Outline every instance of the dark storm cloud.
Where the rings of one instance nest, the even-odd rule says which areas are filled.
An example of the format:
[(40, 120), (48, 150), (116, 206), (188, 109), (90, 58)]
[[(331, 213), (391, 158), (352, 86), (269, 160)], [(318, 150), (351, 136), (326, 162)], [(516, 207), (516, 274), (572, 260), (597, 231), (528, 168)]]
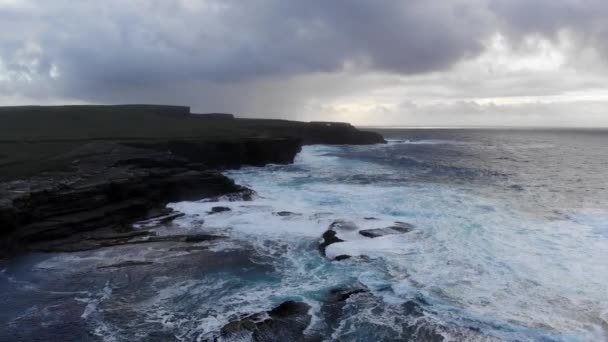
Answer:
[[(294, 77), (342, 71), (358, 74), (369, 72), (405, 75), (415, 75), (448, 69), (457, 62), (481, 54), (488, 38), (500, 31), (516, 42), (529, 34), (538, 34), (553, 40), (561, 29), (569, 29), (582, 47), (590, 47), (607, 57), (608, 2), (604, 0), (464, 0), (439, 1), (419, 0), (316, 0), (296, 1), (274, 0), (134, 0), (130, 1), (0, 0), (0, 95), (15, 94), (32, 98), (43, 96), (98, 102), (156, 102), (213, 103), (219, 110), (228, 102), (237, 109), (246, 108), (255, 100), (265, 106), (284, 101), (287, 108), (293, 103), (281, 97), (293, 91), (288, 85)], [(276, 82), (269, 88), (259, 84), (269, 80)], [(259, 92), (269, 89), (273, 92), (264, 94)]]
[[(5, 28), (16, 24), (24, 30), (12, 30), (10, 35), (3, 35), (1, 52), (7, 68), (14, 72), (48, 76), (52, 64), (56, 66), (63, 82), (72, 91), (95, 90), (119, 86), (179, 80), (238, 81), (313, 72), (331, 72), (348, 67), (365, 68), (408, 74), (443, 69), (461, 58), (478, 53), (481, 48), (479, 40), (487, 24), (484, 14), (469, 2), (431, 3), (425, 0), (403, 1), (370, 1), (356, 0), (330, 1), (318, 0), (302, 1), (262, 0), (240, 1), (208, 1), (202, 6), (181, 1), (138, 1), (127, 4), (116, 1), (103, 2), (37, 1), (28, 9), (14, 15), (13, 19), (0, 24)], [(39, 50), (27, 51), (26, 44), (39, 46)], [(27, 32), (27, 23), (39, 28), (34, 32)], [(31, 64), (23, 57), (37, 60)]]

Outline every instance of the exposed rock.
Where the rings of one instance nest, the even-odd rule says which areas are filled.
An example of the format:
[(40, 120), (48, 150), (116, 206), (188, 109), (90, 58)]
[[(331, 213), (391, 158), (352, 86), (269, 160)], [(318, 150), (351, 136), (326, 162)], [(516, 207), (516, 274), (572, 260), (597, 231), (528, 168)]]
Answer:
[[(371, 310), (381, 314), (386, 308), (381, 298), (375, 296), (365, 287), (356, 287), (352, 288), (340, 288), (332, 290), (322, 304), (320, 312), (327, 329), (323, 334), (329, 336), (339, 327), (341, 322), (357, 312)], [(425, 318), (424, 310), (421, 304), (417, 301), (410, 300), (404, 303), (392, 313), (403, 319), (402, 330), (399, 340), (410, 341), (423, 341), (440, 342), (444, 340), (443, 336), (440, 333), (440, 328)], [(370, 338), (373, 334), (367, 336)]]
[(109, 265), (99, 266), (98, 269), (113, 268), (121, 268), (133, 266), (141, 266), (154, 264), (154, 262), (144, 261), (126, 261), (120, 263)]
[(341, 122), (310, 122), (303, 131), (303, 139), (306, 144), (351, 144), (355, 145), (366, 144), (387, 143), (379, 133), (360, 131), (350, 124)]
[(243, 319), (231, 322), (222, 328), (221, 335), (224, 339), (231, 340), (274, 341), (303, 341), (307, 339), (303, 333), (310, 323), (312, 316), (308, 313), (310, 306), (301, 302), (287, 301), (272, 310), (265, 313), (251, 315)]
[(168, 149), (174, 155), (182, 157), (192, 162), (199, 162), (210, 168), (223, 167), (239, 167), (243, 165), (263, 166), (270, 163), (275, 163), (282, 164), (293, 163), (295, 156), (301, 149), (302, 145), (301, 140), (292, 138), (267, 138), (265, 139), (242, 139), (234, 141), (229, 140), (211, 141), (176, 140), (167, 142), (165, 146), (155, 146), (154, 148)]
[(342, 288), (332, 289), (323, 303), (321, 307), (321, 312), (323, 319), (331, 330), (335, 329), (339, 324), (343, 315), (343, 309), (348, 299), (354, 296), (368, 294), (369, 290), (364, 287), (357, 287), (355, 288)]
[(282, 211), (274, 213), (275, 215), (284, 217), (293, 216), (301, 216), (302, 214), (286, 211)]
[(395, 224), (391, 226), (384, 228), (368, 229), (364, 230), (360, 230), (358, 233), (366, 237), (373, 238), (389, 235), (403, 234), (412, 231), (414, 228), (414, 226), (410, 224), (401, 222), (395, 222)]
[(135, 231), (123, 233), (111, 234), (104, 234), (83, 238), (86, 240), (128, 240), (133, 238), (140, 237), (155, 236), (157, 233), (145, 230), (143, 231)]
[[(271, 163), (280, 164), (291, 163), (304, 144), (368, 144), (386, 142), (378, 133), (360, 131), (348, 124), (319, 122), (308, 123), (277, 120), (216, 120), (230, 117), (224, 114), (207, 116), (208, 121), (192, 114), (188, 107), (141, 105), (110, 106), (1, 107), (0, 125), (5, 144), (28, 142), (29, 146), (46, 152), (49, 144), (65, 144), (52, 156), (43, 160), (15, 154), (6, 156), (10, 160), (21, 160), (17, 163), (4, 163), (0, 169), (0, 179), (7, 181), (0, 184), (0, 258), (21, 249), (43, 250), (62, 244), (60, 240), (69, 239), (70, 251), (80, 241), (88, 241), (81, 247), (88, 248), (91, 242), (85, 239), (90, 231), (120, 232), (129, 231), (133, 223), (150, 218), (169, 202), (217, 198), (232, 200), (251, 200), (254, 192), (238, 185), (220, 173), (209, 169), (236, 168), (246, 165), (261, 166)], [(100, 119), (115, 122), (119, 130), (108, 130), (98, 125)], [(72, 127), (75, 121), (82, 129), (50, 130), (46, 127)], [(180, 214), (168, 214), (159, 223), (167, 223)], [(137, 121), (151, 122), (150, 127), (142, 127)], [(172, 123), (160, 132), (156, 129), (167, 123)], [(38, 125), (29, 125), (34, 120)]]
[(172, 222), (176, 219), (185, 216), (184, 213), (169, 211), (172, 213), (165, 215), (155, 215), (151, 218), (144, 220), (136, 222), (136, 225), (140, 227), (144, 227), (148, 228), (161, 225), (166, 225)]
[(328, 229), (331, 230), (338, 231), (342, 230), (343, 231), (354, 231), (358, 230), (358, 226), (353, 222), (351, 221), (339, 220), (335, 220), (337, 221), (332, 222), (329, 227)]
[[(66, 239), (70, 239), (68, 251), (74, 249), (75, 240), (89, 240), (88, 232), (100, 230), (111, 232), (129, 231), (131, 224), (151, 217), (159, 224), (165, 224), (184, 214), (163, 209), (167, 202), (190, 200), (196, 200), (207, 197), (251, 192), (218, 172), (174, 169), (126, 169), (122, 167), (117, 167), (98, 176), (82, 179), (75, 183), (45, 188), (37, 191), (8, 193), (14, 197), (0, 204), (0, 245), (7, 246), (0, 253), (6, 255), (10, 253), (12, 248), (28, 247), (33, 250), (48, 250), (50, 245), (57, 246), (56, 241), (47, 246), (40, 242)], [(91, 243), (84, 243), (83, 248), (90, 249)]]
[(409, 340), (423, 341), (436, 342), (440, 342), (444, 341), (444, 337), (439, 332), (436, 326), (430, 324), (423, 319), (424, 313), (422, 306), (414, 301), (407, 301), (400, 306), (404, 311), (404, 315), (416, 318), (411, 324), (405, 324), (403, 327), (403, 333), (407, 335)]
[(71, 252), (92, 250), (101, 248), (117, 246), (142, 244), (161, 243), (196, 243), (209, 241), (213, 241), (218, 239), (225, 238), (224, 236), (205, 234), (196, 234), (194, 235), (178, 235), (156, 236), (147, 236), (140, 238), (136, 236), (126, 237), (118, 236), (115, 238), (108, 237), (100, 238), (91, 238), (83, 239), (78, 237), (74, 237), (66, 239), (33, 242), (29, 246), (31, 250), (46, 252)]
[(339, 261), (345, 260), (351, 258), (351, 256), (349, 255), (339, 255), (335, 257), (334, 260)]
[(319, 250), (322, 255), (326, 257), (326, 247), (334, 243), (342, 242), (345, 241), (337, 237), (336, 232), (333, 230), (327, 230), (322, 236), (322, 241), (319, 246)]
[[(342, 220), (336, 220), (330, 224), (327, 231), (322, 235), (322, 240), (319, 246), (319, 250), (322, 255), (326, 257), (326, 247), (334, 243), (343, 242), (345, 241), (337, 237), (337, 231), (356, 231), (358, 228), (354, 222)], [(340, 255), (333, 259), (338, 260), (343, 260), (351, 257), (347, 255)]]
[(219, 206), (214, 206), (216, 207), (212, 207), (210, 212), (208, 213), (211, 214), (215, 214), (224, 212), (231, 211), (231, 208), (227, 207)]

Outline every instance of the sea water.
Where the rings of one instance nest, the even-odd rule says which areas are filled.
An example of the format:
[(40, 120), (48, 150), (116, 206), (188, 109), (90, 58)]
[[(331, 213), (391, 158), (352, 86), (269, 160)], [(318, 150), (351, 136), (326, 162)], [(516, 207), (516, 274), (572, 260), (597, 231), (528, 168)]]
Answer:
[[(142, 245), (70, 254), (32, 256), (5, 266), (0, 275), (5, 336), (17, 336), (14, 329), (29, 329), (41, 336), (87, 331), (89, 337), (107, 341), (146, 340), (154, 336), (187, 340), (213, 340), (225, 324), (244, 315), (268, 310), (288, 299), (309, 303), (313, 320), (306, 333), (324, 335), (327, 340), (350, 341), (424, 339), (403, 327), (425, 325), (446, 340), (596, 341), (608, 340), (608, 132), (599, 130), (381, 130), (388, 144), (363, 146), (305, 146), (293, 164), (243, 168), (226, 172), (227, 176), (257, 192), (253, 201), (200, 201), (173, 203), (168, 206), (186, 214), (165, 231), (223, 234), (229, 238), (209, 244), (206, 254)], [(344, 241), (328, 246), (325, 258), (317, 251), (321, 236), (335, 220), (353, 221), (360, 230), (387, 227), (401, 221), (414, 225), (413, 231), (371, 239), (354, 232), (339, 233)], [(324, 322), (321, 309), (329, 291), (338, 288), (366, 288), (372, 295), (348, 303), (339, 322)], [(146, 269), (100, 270), (97, 266), (127, 260), (155, 262)], [(413, 301), (423, 307), (423, 317), (406, 315), (403, 304)], [(71, 326), (52, 330), (57, 319), (72, 321)], [(232, 210), (209, 215), (213, 206), (227, 206)], [(352, 258), (340, 261), (331, 260), (337, 255), (348, 255)]]

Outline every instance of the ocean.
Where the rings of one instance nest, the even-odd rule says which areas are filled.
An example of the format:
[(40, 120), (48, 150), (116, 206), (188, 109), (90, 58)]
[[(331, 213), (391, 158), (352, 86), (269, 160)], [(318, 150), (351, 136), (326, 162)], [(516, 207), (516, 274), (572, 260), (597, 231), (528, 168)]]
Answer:
[[(219, 331), (229, 322), (248, 314), (269, 310), (287, 300), (303, 301), (311, 306), (312, 321), (305, 331), (310, 336), (320, 336), (329, 341), (455, 340), (459, 341), (608, 341), (608, 130), (379, 129), (389, 143), (382, 145), (354, 146), (305, 146), (293, 164), (250, 167), (225, 172), (235, 181), (256, 191), (253, 202), (223, 198), (219, 202), (201, 201), (172, 203), (168, 206), (186, 214), (166, 227), (157, 228), (159, 232), (216, 233), (230, 238), (204, 244), (197, 250), (149, 245), (132, 245), (79, 253), (31, 255), (0, 265), (0, 323), (0, 341), (17, 335), (35, 340), (61, 339), (121, 341), (168, 340), (222, 340)], [(325, 306), (327, 295), (336, 289), (365, 289), (347, 300), (339, 316), (327, 320)], [(318, 249), (322, 234), (337, 220), (347, 221), (355, 230), (337, 232), (342, 241), (328, 246), (324, 257)], [(410, 231), (370, 238), (357, 231), (397, 225), (414, 226)], [(142, 263), (120, 268), (98, 268), (127, 261)], [(208, 214), (215, 205), (229, 207), (230, 211)], [(337, 262), (333, 257), (346, 255), (351, 257)]]

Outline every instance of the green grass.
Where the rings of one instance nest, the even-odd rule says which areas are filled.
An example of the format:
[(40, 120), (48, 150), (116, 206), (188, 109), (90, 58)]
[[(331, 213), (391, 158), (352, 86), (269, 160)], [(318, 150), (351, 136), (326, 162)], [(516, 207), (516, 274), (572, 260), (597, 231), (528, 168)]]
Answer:
[(263, 137), (300, 136), (307, 123), (281, 120), (245, 119), (224, 120), (208, 119), (189, 115), (189, 107), (142, 105), (121, 105), (119, 106), (102, 106), (0, 107), (0, 179), (12, 179), (26, 177), (43, 171), (62, 169), (70, 166), (65, 162), (92, 153), (106, 153), (117, 143), (132, 141), (149, 141), (174, 139), (223, 140)]
[(132, 105), (123, 106), (71, 106), (49, 107), (0, 107), (0, 141), (28, 141), (110, 139), (185, 138), (197, 137), (204, 138), (231, 137), (250, 137), (281, 134), (290, 135), (296, 130), (302, 127), (303, 123), (278, 120), (247, 120), (243, 119), (229, 120), (219, 120), (199, 118), (187, 115), (189, 109), (185, 107)]

